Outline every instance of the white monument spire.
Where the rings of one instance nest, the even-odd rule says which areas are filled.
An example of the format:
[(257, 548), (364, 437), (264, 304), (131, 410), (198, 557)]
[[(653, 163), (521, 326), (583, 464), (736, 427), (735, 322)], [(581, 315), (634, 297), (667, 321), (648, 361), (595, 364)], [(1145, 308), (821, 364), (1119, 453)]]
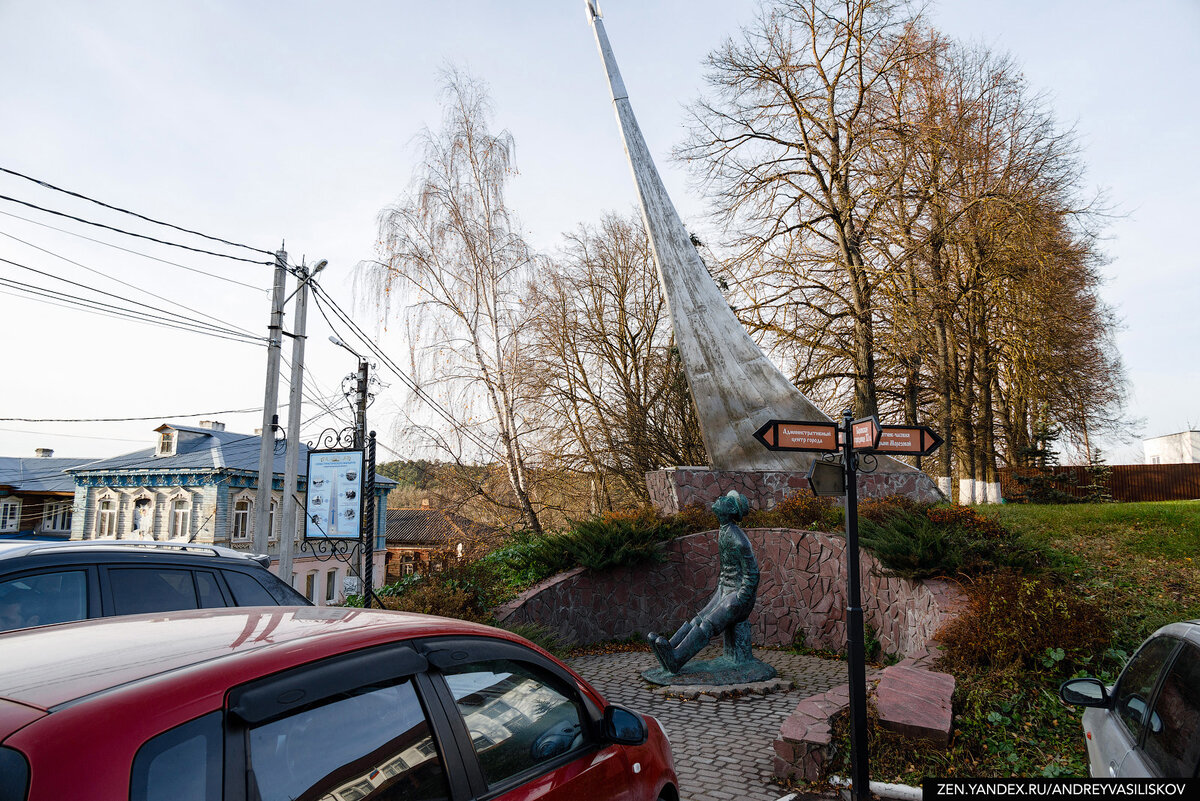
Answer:
[[(587, 0), (587, 10), (605, 67), (620, 129), (639, 194), (640, 205), (655, 257), (661, 288), (668, 302), (675, 337), (697, 412), (711, 467), (718, 470), (806, 470), (814, 457), (810, 453), (766, 450), (752, 434), (770, 419), (817, 422), (831, 420), (785, 377), (748, 334), (713, 281), (670, 200), (640, 130), (595, 2)], [(908, 467), (895, 462), (884, 469), (891, 471)]]

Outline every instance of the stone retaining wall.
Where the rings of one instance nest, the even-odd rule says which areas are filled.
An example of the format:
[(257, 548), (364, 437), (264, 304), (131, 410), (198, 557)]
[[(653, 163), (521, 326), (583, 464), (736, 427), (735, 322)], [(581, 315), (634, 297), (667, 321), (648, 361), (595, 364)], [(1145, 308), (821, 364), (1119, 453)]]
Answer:
[[(498, 621), (505, 624), (527, 622), (545, 625), (570, 642), (587, 643), (654, 631), (669, 634), (704, 605), (716, 586), (718, 562), (715, 530), (675, 539), (665, 545), (666, 562), (618, 568), (598, 575), (577, 569), (550, 578), (495, 610)], [(755, 644), (788, 646), (799, 639), (807, 646), (841, 650), (845, 643), (845, 540), (840, 535), (785, 529), (747, 529), (747, 533), (759, 562), (761, 577), (756, 607), (750, 618)], [(966, 596), (947, 581), (914, 582), (884, 575), (875, 559), (863, 551), (860, 565), (865, 618), (886, 653), (918, 658), (928, 654), (933, 636), (945, 620), (957, 613)]]
[[(663, 515), (672, 515), (693, 504), (702, 504), (707, 508), (716, 497), (736, 489), (749, 500), (751, 508), (771, 509), (793, 492), (808, 489), (808, 481), (804, 473), (779, 471), (722, 471), (699, 467), (677, 467), (646, 473), (646, 483), (652, 505)], [(903, 472), (858, 473), (858, 494), (862, 498), (881, 498), (893, 495), (903, 495), (919, 502), (940, 502), (946, 500), (932, 479), (922, 472), (911, 470)]]

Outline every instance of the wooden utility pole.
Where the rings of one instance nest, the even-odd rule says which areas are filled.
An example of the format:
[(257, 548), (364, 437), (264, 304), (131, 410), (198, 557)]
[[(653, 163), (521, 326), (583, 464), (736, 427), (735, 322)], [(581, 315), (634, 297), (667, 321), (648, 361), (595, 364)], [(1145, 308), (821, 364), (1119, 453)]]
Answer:
[(264, 554), (268, 553), (270, 510), (272, 495), (274, 456), (274, 432), (277, 419), (277, 411), (283, 313), (287, 258), (286, 251), (282, 248), (276, 252), (271, 314), (269, 324), (268, 353), (262, 424), (253, 539), (254, 552)]

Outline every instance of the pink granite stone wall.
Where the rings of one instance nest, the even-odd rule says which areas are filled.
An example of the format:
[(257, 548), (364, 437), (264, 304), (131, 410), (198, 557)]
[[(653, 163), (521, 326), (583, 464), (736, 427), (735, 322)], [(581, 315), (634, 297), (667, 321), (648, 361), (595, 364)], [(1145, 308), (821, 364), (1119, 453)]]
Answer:
[[(647, 472), (646, 482), (652, 504), (664, 515), (673, 515), (685, 507), (699, 503), (708, 506), (719, 496), (736, 489), (748, 498), (752, 508), (771, 509), (794, 491), (808, 491), (808, 481), (804, 474), (778, 471), (721, 471), (700, 467), (679, 467)], [(944, 500), (932, 479), (920, 471), (894, 473), (858, 474), (858, 486), (860, 498), (879, 498), (891, 495), (904, 495), (923, 502), (938, 502)]]
[[(706, 603), (716, 585), (718, 566), (715, 530), (679, 538), (665, 545), (666, 562), (619, 568), (598, 575), (579, 568), (550, 578), (495, 610), (500, 623), (532, 622), (547, 626), (571, 642), (582, 643), (619, 638), (652, 631), (669, 634)], [(833, 534), (785, 529), (747, 529), (760, 567), (760, 584), (756, 607), (750, 618), (755, 644), (788, 646), (800, 638), (807, 646), (840, 650), (845, 644), (845, 539)], [(883, 575), (876, 561), (864, 551), (860, 566), (865, 618), (886, 652), (916, 659), (927, 654), (935, 632), (965, 602), (963, 594), (946, 581), (915, 582)]]

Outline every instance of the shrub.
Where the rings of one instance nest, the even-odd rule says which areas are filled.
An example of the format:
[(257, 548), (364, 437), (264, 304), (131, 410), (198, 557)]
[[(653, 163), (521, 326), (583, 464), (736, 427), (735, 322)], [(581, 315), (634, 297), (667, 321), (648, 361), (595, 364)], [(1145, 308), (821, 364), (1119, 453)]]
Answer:
[(953, 526), (973, 535), (995, 540), (1003, 540), (1011, 536), (1008, 531), (995, 521), (982, 515), (971, 507), (958, 505), (928, 506), (922, 511), (931, 521), (940, 525)]
[(791, 493), (771, 510), (752, 510), (741, 525), (745, 527), (764, 527), (827, 531), (835, 529), (842, 523), (842, 511), (830, 499), (811, 495), (807, 491)]
[(571, 564), (597, 571), (648, 561), (662, 561), (660, 544), (682, 534), (682, 527), (675, 521), (662, 518), (652, 510), (643, 508), (633, 512), (611, 513), (573, 523), (569, 529), (555, 537), (556, 544), (564, 550)]
[(679, 522), (662, 518), (652, 509), (642, 507), (633, 510), (610, 512), (572, 523), (566, 530), (537, 536), (527, 532), (516, 535), (509, 544), (483, 557), (479, 562), (496, 571), (502, 584), (513, 589), (529, 586), (560, 572), (577, 567), (599, 571), (619, 566), (663, 559), (660, 544), (684, 533), (684, 527)]
[(680, 527), (682, 534), (688, 534), (712, 530), (719, 527), (719, 523), (715, 514), (707, 504), (697, 503), (684, 508), (673, 517)]
[(570, 645), (555, 631), (543, 625), (535, 623), (518, 623), (500, 626), (506, 630), (523, 637), (560, 658), (566, 656), (570, 650)]
[(958, 544), (949, 530), (932, 522), (924, 515), (904, 513), (891, 517), (884, 523), (876, 523), (869, 520), (860, 521), (860, 544), (870, 550), (884, 567), (895, 574), (908, 578), (921, 578), (958, 572), (964, 558)]
[(914, 506), (911, 511), (904, 511), (903, 505), (895, 504), (879, 520), (865, 519), (860, 521), (860, 540), (889, 571), (908, 578), (922, 578), (940, 575), (974, 576), (1004, 567), (1037, 572), (1049, 567), (1054, 561), (1046, 548), (1009, 532), (997, 523), (966, 507), (956, 506)]
[(881, 524), (895, 517), (906, 515), (922, 514), (930, 505), (917, 502), (906, 496), (893, 495), (878, 499), (872, 498), (860, 500), (858, 507), (858, 517), (860, 521), (868, 521)]
[(1002, 668), (1018, 666), (1030, 669), (1051, 667), (1061, 672), (1068, 672), (1103, 650), (1107, 639), (1105, 622), (1099, 608), (1072, 588), (1046, 576), (1024, 576), (1012, 571), (1002, 571), (977, 578), (968, 587), (969, 604), (965, 611), (939, 631), (937, 636), (944, 648), (943, 662), (952, 667), (983, 668)]
[(490, 615), (478, 611), (476, 602), (467, 591), (435, 580), (425, 580), (413, 583), (400, 594), (381, 596), (380, 600), (389, 609), (450, 617), (478, 622), (485, 622)]

